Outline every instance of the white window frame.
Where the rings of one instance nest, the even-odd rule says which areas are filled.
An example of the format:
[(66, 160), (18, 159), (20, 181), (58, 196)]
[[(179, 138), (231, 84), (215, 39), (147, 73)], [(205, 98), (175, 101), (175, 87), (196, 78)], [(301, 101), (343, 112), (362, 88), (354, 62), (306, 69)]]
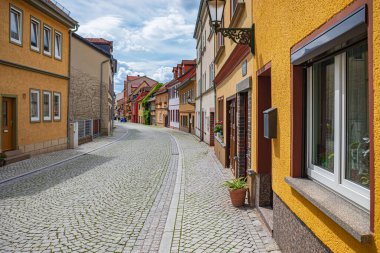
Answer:
[[(48, 91), (43, 91), (43, 109), (42, 107), (43, 117), (44, 121), (51, 121), (52, 117), (52, 93)], [(49, 95), (49, 116), (45, 116), (45, 112), (44, 108), (45, 104), (45, 95)]]
[[(30, 113), (30, 118), (31, 122), (40, 122), (41, 111), (40, 108), (40, 91), (35, 89), (30, 89), (29, 101)], [(33, 117), (31, 111), (32, 113), (32, 94), (37, 94), (37, 116), (35, 117)]]
[[(62, 58), (62, 44), (63, 40), (62, 37), (62, 33), (61, 33), (57, 31), (55, 31), (54, 36), (54, 55), (55, 59), (61, 60)], [(59, 42), (60, 50), (59, 55), (57, 55), (57, 35), (58, 35), (60, 39)]]
[(313, 115), (312, 117), (313, 109), (313, 91), (312, 87), (313, 83), (313, 68), (312, 66), (307, 69), (307, 173), (309, 177), (323, 185), (324, 185), (368, 211), (370, 208), (370, 190), (350, 181), (345, 178), (345, 157), (346, 153), (344, 150), (345, 144), (346, 128), (345, 124), (346, 106), (346, 52), (334, 56), (335, 80), (335, 92), (334, 103), (335, 103), (334, 114), (334, 174), (316, 165), (312, 164), (312, 157)]
[[(41, 36), (40, 35), (40, 21), (32, 17), (31, 16), (30, 25), (30, 45), (31, 49), (35, 51), (40, 52), (40, 44), (41, 46), (40, 40)], [(36, 33), (37, 31), (36, 37), (37, 47), (34, 47), (32, 44), (32, 36), (33, 24), (34, 22), (37, 26)]]
[[(51, 56), (52, 54), (52, 28), (48, 27), (50, 26), (44, 25), (43, 28), (43, 51), (45, 55)], [(45, 29), (49, 31), (49, 51), (46, 51), (45, 48)]]
[[(21, 45), (22, 45), (23, 31), (23, 12), (19, 9), (13, 6), (10, 7), (9, 20), (9, 31), (10, 41), (16, 44)], [(12, 37), (12, 31), (11, 33), (12, 25), (12, 12), (19, 16), (18, 23), (19, 39), (18, 40)]]
[[(54, 120), (57, 121), (61, 120), (61, 93), (55, 92), (53, 94), (53, 108), (54, 108), (53, 112)], [(59, 116), (55, 116), (55, 112), (54, 114), (55, 108), (55, 97), (58, 96), (59, 98), (58, 108)]]

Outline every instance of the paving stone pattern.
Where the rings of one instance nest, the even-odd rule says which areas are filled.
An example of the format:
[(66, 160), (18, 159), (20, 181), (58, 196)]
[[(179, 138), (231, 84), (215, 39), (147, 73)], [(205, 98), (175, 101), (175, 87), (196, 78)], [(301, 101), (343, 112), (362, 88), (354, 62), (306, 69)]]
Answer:
[(57, 163), (70, 158), (74, 156), (80, 155), (93, 150), (109, 144), (122, 137), (126, 133), (126, 129), (120, 125), (119, 127), (115, 129), (113, 136), (96, 138), (91, 142), (81, 145), (76, 149), (70, 149), (39, 155), (34, 156), (30, 159), (19, 162), (2, 167), (0, 167), (0, 182), (23, 174), (28, 173), (37, 169)]
[[(227, 191), (222, 186), (223, 181), (230, 178), (231, 174), (228, 170), (221, 168), (210, 148), (196, 140), (193, 136), (176, 131), (132, 124), (118, 125), (115, 136), (107, 140), (102, 139), (81, 148), (88, 151), (114, 141), (122, 136), (120, 140), (106, 147), (32, 175), (0, 185), (0, 252), (158, 252), (166, 224), (175, 185), (180, 154), (183, 167), (181, 191), (175, 226), (174, 236), (171, 248), (171, 252), (275, 252), (279, 249), (258, 220), (255, 211), (249, 208), (236, 209), (231, 206)], [(0, 172), (1, 178), (6, 178), (39, 168), (70, 157), (71, 151), (64, 151), (62, 155), (58, 153), (40, 156), (29, 161), (15, 164), (12, 173), (10, 165)], [(128, 135), (123, 136), (128, 127)], [(177, 150), (177, 141), (181, 149)]]
[(216, 160), (212, 150), (204, 144), (201, 144), (192, 136), (174, 132), (173, 135), (179, 140), (184, 156), (184, 186), (181, 192), (180, 203), (177, 215), (176, 226), (172, 248), (172, 252), (279, 252), (279, 248), (272, 238), (263, 228), (261, 224), (257, 219), (256, 213), (251, 208), (236, 208), (232, 207), (229, 199), (228, 191), (221, 185), (226, 180), (231, 179), (231, 172), (227, 169), (223, 169)]

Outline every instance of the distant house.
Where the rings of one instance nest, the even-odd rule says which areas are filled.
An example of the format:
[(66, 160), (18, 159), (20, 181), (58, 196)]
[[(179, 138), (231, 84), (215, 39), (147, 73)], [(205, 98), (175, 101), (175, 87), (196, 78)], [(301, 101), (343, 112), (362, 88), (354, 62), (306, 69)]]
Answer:
[[(114, 110), (114, 75), (117, 70), (117, 61), (113, 58), (112, 51), (112, 42), (101, 39), (86, 39), (77, 34), (73, 34), (72, 47), (72, 56), (71, 75), (72, 83), (70, 87), (70, 122), (78, 121), (80, 125), (79, 128), (79, 138), (86, 139), (93, 136), (95, 131), (104, 135), (110, 135), (112, 131), (112, 125)], [(91, 128), (93, 132), (89, 131)], [(85, 128), (83, 133), (83, 127)]]
[(121, 93), (116, 94), (116, 98), (114, 107), (115, 109), (115, 110), (114, 114), (115, 118), (120, 119), (124, 114), (124, 92), (119, 92)]
[(168, 98), (169, 100), (168, 94), (168, 90), (166, 86), (162, 86), (155, 94), (156, 98), (155, 103), (156, 125), (159, 126), (164, 127), (168, 127), (169, 125), (168, 112)]

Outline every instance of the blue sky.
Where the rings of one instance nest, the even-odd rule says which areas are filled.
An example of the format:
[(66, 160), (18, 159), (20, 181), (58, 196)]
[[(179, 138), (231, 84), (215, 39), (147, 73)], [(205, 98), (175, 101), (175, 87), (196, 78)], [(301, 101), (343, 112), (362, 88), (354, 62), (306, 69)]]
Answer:
[(85, 37), (101, 37), (105, 39), (114, 41), (114, 57), (118, 59), (119, 65), (118, 72), (115, 76), (115, 92), (123, 90), (123, 81), (127, 75), (146, 75), (158, 81), (163, 82), (169, 81), (172, 76), (172, 68), (183, 59), (194, 59), (196, 54), (195, 45), (193, 34), (200, 0), (105, 0), (80, 1), (66, 0), (58, 0), (63, 6), (71, 11), (71, 16), (79, 22), (80, 26), (78, 33)]

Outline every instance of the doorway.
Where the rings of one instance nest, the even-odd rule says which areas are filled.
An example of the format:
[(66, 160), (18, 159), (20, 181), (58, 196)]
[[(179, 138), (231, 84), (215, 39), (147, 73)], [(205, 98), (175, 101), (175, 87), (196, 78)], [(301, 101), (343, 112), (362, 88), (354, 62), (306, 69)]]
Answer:
[(1, 138), (2, 142), (1, 144), (1, 148), (3, 152), (13, 150), (15, 149), (15, 143), (16, 129), (15, 131), (16, 123), (16, 99), (14, 98), (6, 97), (2, 97), (1, 102)]
[(210, 112), (210, 146), (214, 146), (214, 132), (215, 118), (215, 114), (214, 112)]
[(236, 100), (235, 98), (227, 102), (228, 115), (227, 120), (227, 143), (228, 151), (227, 153), (229, 158), (228, 161), (229, 166), (231, 170), (235, 177), (237, 176), (237, 172), (236, 170), (237, 166), (236, 143), (237, 145), (236, 138)]
[(271, 69), (270, 67), (258, 74), (257, 91), (257, 141), (256, 145), (257, 155), (256, 157), (257, 161), (256, 190), (256, 205), (259, 207), (264, 207), (269, 209), (273, 209), (273, 201), (272, 178), (272, 144), (271, 139), (266, 139), (264, 136), (264, 116), (263, 112), (268, 109), (272, 107), (271, 88)]

